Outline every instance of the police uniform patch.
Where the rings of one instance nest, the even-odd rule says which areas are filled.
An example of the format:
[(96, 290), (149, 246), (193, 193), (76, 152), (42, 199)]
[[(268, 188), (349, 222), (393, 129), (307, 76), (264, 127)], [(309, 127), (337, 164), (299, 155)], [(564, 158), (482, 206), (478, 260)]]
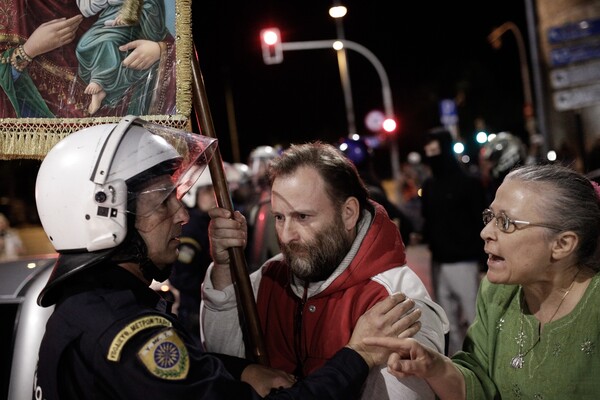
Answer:
[(169, 380), (182, 380), (186, 378), (189, 371), (189, 355), (186, 347), (182, 340), (173, 329), (167, 328), (154, 336), (141, 347), (137, 354), (138, 358), (151, 374), (159, 378)]
[(168, 319), (161, 316), (154, 315), (152, 316), (147, 316), (136, 319), (120, 331), (117, 334), (113, 339), (109, 348), (107, 356), (107, 359), (111, 361), (119, 361), (121, 352), (125, 344), (138, 332), (148, 328), (159, 326), (164, 326), (168, 327), (172, 326), (171, 322)]

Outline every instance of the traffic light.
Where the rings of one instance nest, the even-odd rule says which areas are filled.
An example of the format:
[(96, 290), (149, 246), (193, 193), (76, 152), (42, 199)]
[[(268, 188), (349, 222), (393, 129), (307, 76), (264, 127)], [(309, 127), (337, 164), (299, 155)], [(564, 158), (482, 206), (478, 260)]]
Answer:
[(277, 64), (283, 62), (283, 52), (281, 40), (280, 32), (278, 28), (269, 28), (267, 29), (262, 29), (260, 33), (261, 44), (262, 48), (263, 59), (266, 64)]
[(395, 132), (397, 127), (397, 123), (395, 119), (390, 117), (388, 117), (383, 121), (382, 126), (382, 127), (385, 132), (390, 134)]

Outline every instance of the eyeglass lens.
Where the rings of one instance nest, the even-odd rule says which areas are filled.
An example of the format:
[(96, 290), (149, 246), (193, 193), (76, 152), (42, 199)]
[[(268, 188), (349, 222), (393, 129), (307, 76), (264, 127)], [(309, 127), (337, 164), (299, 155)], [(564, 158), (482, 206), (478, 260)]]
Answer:
[(500, 230), (504, 231), (508, 231), (510, 228), (511, 221), (509, 217), (503, 212), (499, 213), (499, 215), (495, 215), (490, 209), (485, 209), (482, 214), (483, 224), (487, 226), (492, 219), (496, 219), (496, 225)]

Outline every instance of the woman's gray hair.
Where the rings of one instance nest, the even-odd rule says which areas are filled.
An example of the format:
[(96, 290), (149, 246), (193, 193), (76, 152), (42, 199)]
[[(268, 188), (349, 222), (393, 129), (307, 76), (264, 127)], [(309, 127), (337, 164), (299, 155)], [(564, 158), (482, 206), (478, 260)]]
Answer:
[(571, 168), (557, 164), (539, 164), (519, 167), (513, 170), (506, 176), (505, 180), (516, 180), (544, 185), (547, 190), (543, 192), (545, 196), (541, 198), (537, 205), (543, 212), (548, 223), (560, 227), (564, 231), (573, 231), (578, 235), (580, 242), (577, 252), (578, 263), (582, 266), (588, 266), (597, 271), (600, 270), (600, 263), (598, 259), (599, 252), (600, 220), (600, 198), (593, 185), (589, 179)]

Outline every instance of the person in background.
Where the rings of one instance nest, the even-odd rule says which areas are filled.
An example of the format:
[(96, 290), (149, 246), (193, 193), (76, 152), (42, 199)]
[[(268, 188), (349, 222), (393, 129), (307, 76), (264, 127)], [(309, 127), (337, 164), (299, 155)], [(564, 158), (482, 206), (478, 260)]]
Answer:
[(399, 207), (410, 219), (413, 225), (414, 229), (411, 235), (410, 243), (418, 245), (422, 244), (422, 232), (424, 223), (421, 208), (421, 188), (425, 178), (429, 176), (429, 172), (422, 162), (422, 157), (419, 152), (413, 151), (407, 154), (407, 162), (402, 165), (402, 172), (401, 189), (402, 201)]
[(364, 140), (344, 139), (339, 146), (340, 150), (353, 162), (356, 167), (361, 178), (368, 189), (370, 198), (384, 207), (390, 218), (398, 225), (402, 238), (405, 243), (410, 243), (410, 239), (415, 229), (413, 222), (402, 210), (390, 201), (386, 192), (380, 180), (375, 172), (372, 159), (372, 150)]
[(230, 171), (232, 172), (226, 171), (233, 207), (235, 210), (239, 210), (244, 216), (248, 217), (250, 203), (253, 199), (254, 189), (250, 167), (246, 164), (242, 163), (232, 163)]
[[(301, 379), (324, 365), (350, 337), (360, 316), (376, 302), (394, 293), (404, 293), (416, 306), (415, 313), (420, 313), (421, 330), (414, 336), (418, 341), (443, 353), (448, 323), (442, 308), (432, 301), (422, 281), (406, 264), (405, 248), (397, 226), (390, 219), (382, 206), (372, 201), (353, 163), (337, 148), (329, 144), (315, 142), (292, 146), (270, 163), (271, 204), (281, 251), (250, 276), (257, 302), (257, 309), (271, 366), (295, 375)], [(238, 356), (245, 356), (245, 348), (237, 312), (235, 289), (231, 279), (229, 249), (233, 246), (244, 246), (247, 242), (246, 222), (241, 213), (215, 207), (209, 212), (211, 219), (209, 230), (213, 260), (203, 287), (203, 306), (201, 310), (201, 327), (207, 350)], [(364, 387), (348, 398), (377, 399), (381, 398), (434, 399), (431, 389), (420, 379), (397, 379), (386, 372), (384, 367), (373, 368)]]
[(251, 173), (251, 177), (255, 192), (254, 199), (250, 203), (247, 209), (248, 224), (249, 232), (249, 244), (246, 250), (249, 271), (252, 272), (259, 268), (266, 260), (272, 257), (280, 252), (277, 236), (275, 229), (275, 223), (271, 211), (271, 191), (267, 175), (267, 170), (269, 165), (274, 159), (280, 155), (280, 149), (270, 146), (259, 146), (250, 153), (249, 160), (249, 165)]
[(452, 354), (461, 348), (466, 329), (475, 317), (475, 302), (480, 279), (480, 272), (485, 256), (483, 252), (479, 235), (480, 228), (478, 222), (479, 214), (486, 206), (485, 193), (480, 178), (470, 174), (460, 165), (453, 152), (453, 139), (449, 130), (435, 129), (427, 133), (424, 149), (426, 163), (430, 166), (432, 175), (423, 182), (421, 203), (424, 222), (423, 231), (423, 241), (428, 244), (431, 254), (431, 272), (436, 301), (445, 309), (450, 323), (450, 330), (448, 354)]
[(600, 137), (598, 137), (589, 151), (586, 156), (586, 176), (597, 183), (600, 183)]
[(371, 308), (360, 320), (352, 336), (322, 368), (301, 382), (285, 372), (237, 358), (205, 353), (200, 341), (192, 336), (169, 310), (169, 304), (148, 286), (152, 280), (163, 281), (169, 276), (170, 267), (177, 257), (182, 225), (188, 222), (189, 216), (180, 199), (194, 183), (216, 148), (216, 139), (185, 131), (164, 127), (128, 115), (118, 123), (93, 126), (67, 136), (48, 152), (39, 169), (36, 185), (36, 202), (43, 227), (59, 255), (51, 274), (37, 301), (41, 307), (55, 306), (46, 326), (39, 353), (33, 397), (47, 400), (92, 399), (257, 399), (347, 399), (361, 387), (371, 366), (384, 362), (389, 352), (362, 344), (362, 337), (412, 335), (420, 328), (413, 314), (403, 317), (413, 305), (401, 295), (389, 296)]
[[(187, 208), (189, 215), (189, 222), (183, 226), (180, 241), (178, 258), (174, 264), (168, 282), (174, 290), (175, 305), (174, 310), (182, 322), (190, 332), (199, 338), (200, 333), (199, 320), (199, 314), (201, 299), (201, 286), (204, 280), (206, 271), (212, 260), (209, 249), (208, 227), (210, 220), (208, 211), (218, 205), (215, 195), (212, 178), (209, 168), (206, 168), (192, 187), (183, 197), (182, 201)], [(230, 192), (237, 190), (243, 178), (233, 164), (224, 161), (223, 167)]]
[(477, 316), (468, 332), (463, 350), (449, 359), (410, 339), (365, 339), (366, 344), (384, 346), (395, 351), (388, 360), (388, 368), (395, 376), (418, 376), (426, 379), (440, 399), (597, 399), (600, 392), (600, 346), (600, 256), (598, 247), (600, 231), (600, 187), (573, 169), (556, 164), (523, 166), (511, 171), (498, 189), (494, 201), (483, 213), (484, 228), (481, 232), (488, 258), (487, 276), (483, 279), (477, 301)]
[(25, 253), (25, 247), (18, 232), (10, 226), (10, 222), (4, 214), (0, 213), (0, 261), (13, 260), (17, 258)]
[(500, 132), (489, 137), (488, 141), (481, 147), (479, 155), (479, 162), (482, 182), (486, 191), (487, 203), (491, 202), (495, 195), (497, 189), (503, 181), (505, 176), (515, 167), (529, 163), (526, 147), (518, 137), (508, 132)]

